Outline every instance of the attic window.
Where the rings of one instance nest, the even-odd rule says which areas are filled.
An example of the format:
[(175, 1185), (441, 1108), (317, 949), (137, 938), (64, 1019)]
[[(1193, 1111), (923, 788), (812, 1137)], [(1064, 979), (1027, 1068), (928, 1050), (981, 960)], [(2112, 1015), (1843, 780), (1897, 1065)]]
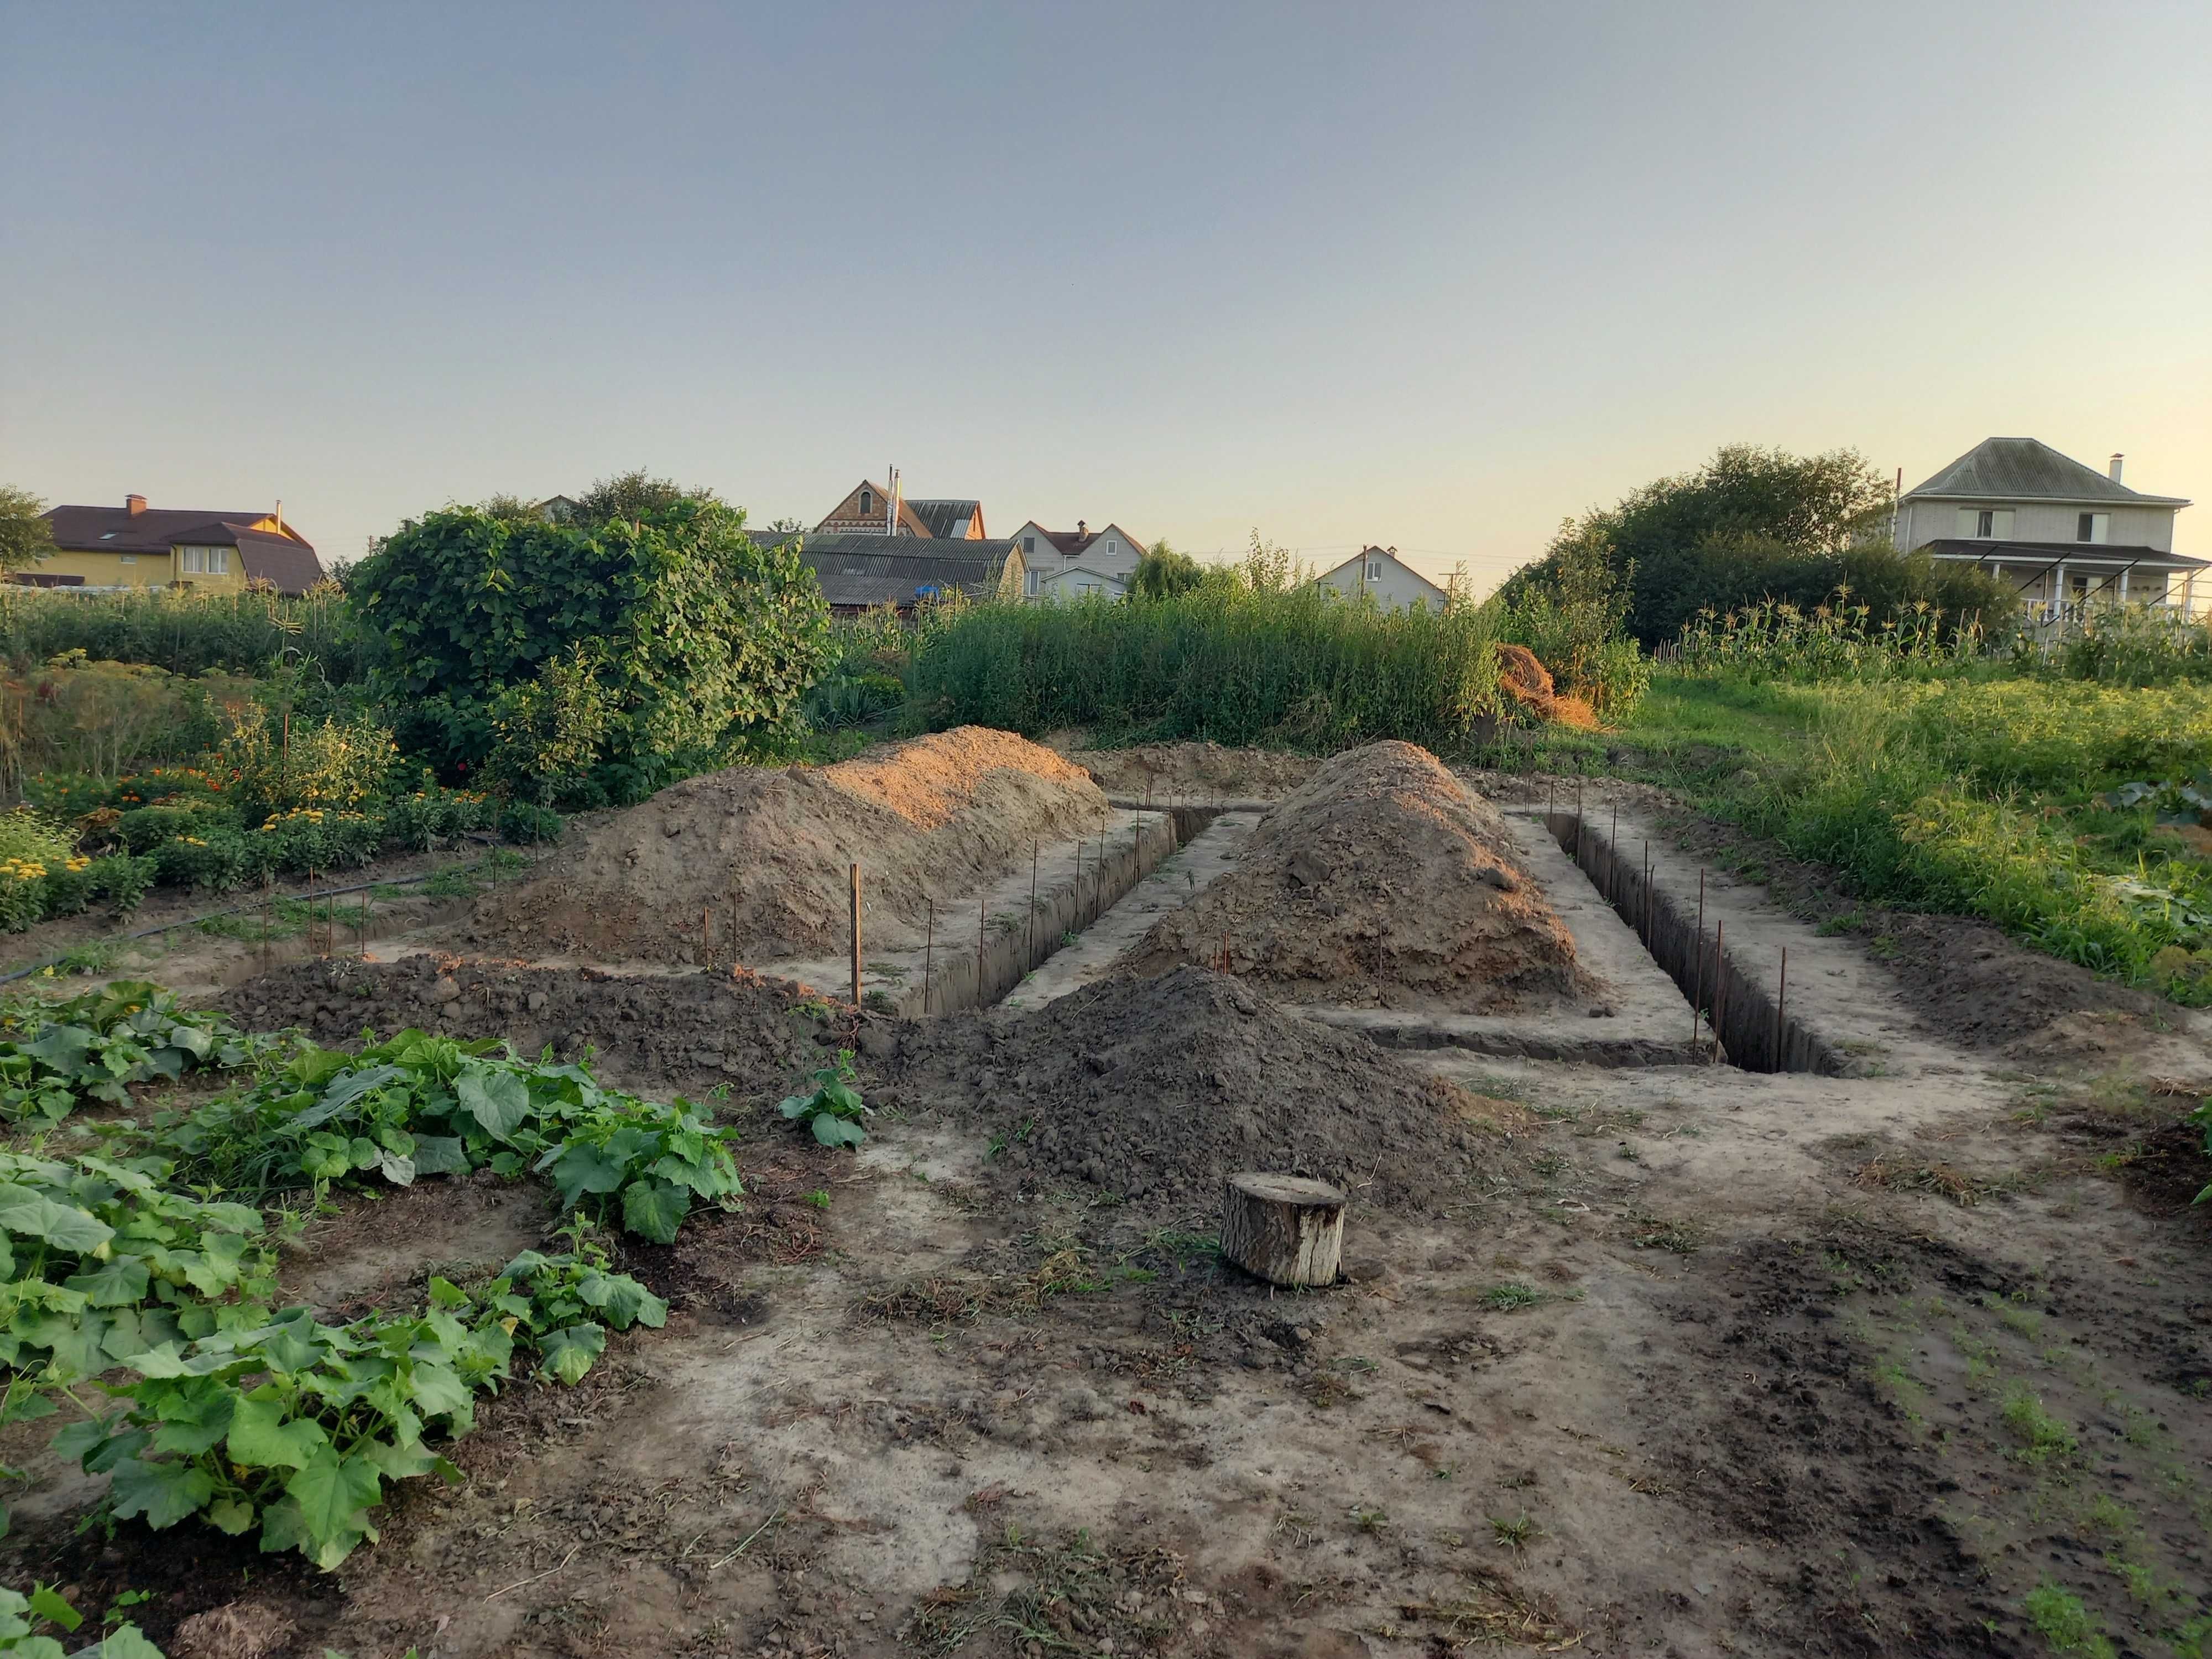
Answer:
[(1033, 556), (1036, 552), (1036, 538), (1033, 534), (1023, 537), (1023, 551), (1026, 556)]
[(859, 512), (864, 515), (872, 514), (874, 510), (874, 500), (872, 491), (864, 488), (860, 493)]
[(1382, 562), (1378, 560), (1370, 560), (1366, 562), (1365, 570), (1365, 580), (1369, 581), (1379, 581), (1382, 578)]
[(118, 532), (112, 531), (102, 533), (100, 539), (112, 539)]

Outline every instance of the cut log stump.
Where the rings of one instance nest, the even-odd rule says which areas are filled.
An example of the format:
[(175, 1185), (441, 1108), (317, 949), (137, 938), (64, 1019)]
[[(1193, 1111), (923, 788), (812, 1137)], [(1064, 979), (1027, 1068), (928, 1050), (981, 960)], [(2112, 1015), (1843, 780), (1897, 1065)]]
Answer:
[(1340, 1263), (1346, 1194), (1322, 1182), (1276, 1174), (1249, 1172), (1230, 1176), (1225, 1183), (1225, 1207), (1220, 1234), (1221, 1254), (1257, 1276), (1278, 1285), (1298, 1286), (1326, 1285), (1336, 1281)]

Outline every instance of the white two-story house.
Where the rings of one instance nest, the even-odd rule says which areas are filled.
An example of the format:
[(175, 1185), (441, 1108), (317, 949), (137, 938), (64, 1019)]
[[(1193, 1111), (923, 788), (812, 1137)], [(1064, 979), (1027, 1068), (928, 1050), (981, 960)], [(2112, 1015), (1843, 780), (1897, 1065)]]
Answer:
[[(2014, 586), (2032, 614), (2045, 617), (2093, 602), (2165, 605), (2195, 611), (2197, 576), (2209, 562), (2172, 552), (2175, 514), (2190, 504), (2186, 499), (2143, 494), (2123, 485), (2123, 456), (2115, 453), (2103, 474), (2031, 438), (1990, 438), (1897, 500), (1893, 540), (1900, 551), (1927, 550), (1934, 558), (1974, 562)], [(2212, 580), (2201, 599), (2212, 603)]]
[(1126, 597), (1146, 545), (1116, 525), (1109, 524), (1097, 532), (1090, 531), (1085, 521), (1079, 520), (1074, 532), (1049, 532), (1034, 521), (1024, 524), (1011, 538), (1024, 557), (1025, 597), (1034, 599), (1074, 599), (1093, 594), (1115, 599)]

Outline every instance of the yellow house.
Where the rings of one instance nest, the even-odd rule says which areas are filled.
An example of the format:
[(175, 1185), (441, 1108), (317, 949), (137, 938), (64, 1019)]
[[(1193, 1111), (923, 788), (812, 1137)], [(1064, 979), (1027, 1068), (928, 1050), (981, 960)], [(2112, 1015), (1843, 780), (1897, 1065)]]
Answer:
[(303, 593), (324, 575), (313, 544), (282, 522), (281, 512), (151, 509), (143, 495), (131, 495), (121, 507), (59, 506), (45, 514), (57, 550), (52, 556), (13, 574), (11, 580), (33, 586), (108, 591), (158, 587), (206, 593), (234, 592), (263, 582), (285, 593)]

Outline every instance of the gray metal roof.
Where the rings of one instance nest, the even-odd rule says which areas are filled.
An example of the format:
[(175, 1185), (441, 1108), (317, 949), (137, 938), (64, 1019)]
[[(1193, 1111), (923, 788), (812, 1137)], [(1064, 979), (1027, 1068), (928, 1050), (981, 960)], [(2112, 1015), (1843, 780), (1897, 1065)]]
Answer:
[(909, 499), (907, 503), (934, 538), (948, 538), (953, 530), (981, 514), (981, 501), (959, 499)]
[(2143, 495), (2032, 438), (1992, 438), (1986, 440), (1905, 495), (1907, 498), (1921, 496), (1953, 497), (1987, 500), (2042, 499), (2101, 501), (2141, 505), (2187, 506), (2183, 499)]
[[(799, 536), (801, 559), (812, 568), (827, 603), (838, 608), (913, 605), (927, 588), (946, 593), (957, 591), (977, 599), (993, 596), (1014, 544), (1007, 540), (941, 538), (860, 533), (806, 533)], [(786, 536), (762, 538), (764, 544), (791, 539)]]

